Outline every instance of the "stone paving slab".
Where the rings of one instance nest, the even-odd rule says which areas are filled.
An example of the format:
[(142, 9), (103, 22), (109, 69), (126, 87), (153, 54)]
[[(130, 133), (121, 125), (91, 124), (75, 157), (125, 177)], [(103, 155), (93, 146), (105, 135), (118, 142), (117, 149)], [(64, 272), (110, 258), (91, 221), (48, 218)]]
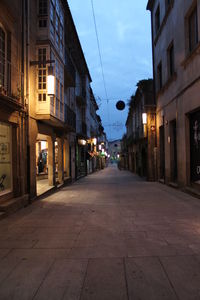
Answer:
[(200, 299), (200, 257), (194, 256), (177, 256), (173, 257), (161, 257), (161, 261), (169, 277), (176, 292), (181, 300), (185, 300)]
[(84, 280), (88, 262), (87, 260), (72, 260), (66, 259), (68, 260), (59, 260), (55, 261), (45, 279), (39, 289), (34, 299), (37, 300), (52, 300), (56, 299), (63, 300), (73, 300), (80, 299), (81, 292)]
[(176, 294), (172, 287), (164, 270), (158, 258), (154, 257), (146, 257), (142, 258), (130, 258), (125, 260), (126, 264), (126, 270), (128, 282), (129, 299), (140, 300), (158, 300), (162, 299), (169, 300), (173, 300), (177, 299)]
[(0, 260), (3, 259), (7, 254), (8, 256), (8, 254), (10, 251), (10, 249), (0, 249)]
[(48, 261), (41, 260), (37, 263), (32, 260), (22, 260), (5, 279), (1, 282), (0, 287), (0, 299), (8, 300), (9, 299), (18, 299), (22, 300), (33, 299), (34, 296), (42, 281), (43, 281), (51, 266), (52, 262)]
[(108, 300), (114, 299), (117, 300), (127, 300), (127, 294), (124, 270), (124, 264), (123, 259), (109, 259), (90, 259), (89, 262), (86, 276), (83, 289), (81, 296), (81, 300), (103, 300), (101, 299)]
[(61, 300), (99, 299), (160, 300), (164, 299), (195, 300), (200, 300), (200, 201), (179, 191), (157, 183), (147, 183), (127, 171), (119, 171), (113, 166), (79, 181), (42, 200), (38, 201), (7, 218), (0, 221), (0, 299), (4, 300), (63, 299)]

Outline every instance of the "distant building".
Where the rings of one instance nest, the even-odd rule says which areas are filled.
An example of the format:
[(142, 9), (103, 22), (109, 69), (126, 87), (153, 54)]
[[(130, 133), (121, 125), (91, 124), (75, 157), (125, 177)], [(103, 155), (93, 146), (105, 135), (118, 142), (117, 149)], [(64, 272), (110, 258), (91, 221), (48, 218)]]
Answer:
[(111, 163), (113, 161), (118, 161), (120, 157), (121, 151), (121, 140), (116, 140), (112, 141), (109, 141), (108, 144), (108, 151), (110, 158)]
[(190, 186), (199, 187), (200, 179), (200, 75), (200, 58), (199, 54), (200, 44), (200, 2), (191, 0), (185, 1), (180, 1), (148, 0), (147, 8), (151, 13), (152, 35), (153, 59), (153, 64), (156, 100), (157, 105), (156, 118), (157, 137), (158, 179), (168, 184), (172, 183), (182, 187)]
[(154, 96), (153, 91), (153, 79), (147, 80), (142, 80), (138, 82), (137, 87), (138, 85), (135, 95), (131, 98), (129, 106), (129, 112), (128, 117), (126, 123), (126, 138), (125, 140), (127, 152), (125, 157), (127, 157), (126, 162), (126, 168), (133, 172), (138, 174), (143, 177), (145, 177), (149, 180), (155, 180), (155, 161), (154, 152), (156, 137), (156, 118), (155, 113), (156, 109)]

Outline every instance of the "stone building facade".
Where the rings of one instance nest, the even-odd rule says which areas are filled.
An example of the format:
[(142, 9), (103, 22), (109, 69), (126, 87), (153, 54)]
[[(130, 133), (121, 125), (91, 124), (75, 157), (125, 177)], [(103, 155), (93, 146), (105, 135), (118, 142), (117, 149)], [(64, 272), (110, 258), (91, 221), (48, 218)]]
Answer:
[(173, 183), (181, 187), (192, 186), (199, 187), (200, 177), (200, 79), (199, 73), (200, 65), (200, 58), (199, 54), (200, 44), (200, 1), (196, 0), (172, 0), (168, 1), (162, 0), (148, 0), (147, 9), (151, 11), (152, 34), (153, 60), (153, 65), (155, 88), (155, 92), (157, 105), (156, 118), (157, 136), (158, 178), (168, 184)]
[(154, 181), (156, 176), (155, 171), (155, 159), (154, 154), (156, 142), (156, 117), (155, 113), (156, 109), (155, 101), (153, 91), (153, 80), (149, 79), (150, 80), (142, 80), (136, 85), (138, 86), (135, 95), (131, 98), (129, 106), (129, 112), (126, 124), (126, 137), (127, 159), (126, 168), (135, 173), (145, 178), (150, 181)]
[(3, 0), (0, 3), (0, 216), (5, 207), (5, 201), (8, 201), (10, 205), (18, 205), (18, 202), (24, 205), (28, 202), (27, 189), (27, 179), (26, 175), (27, 169), (27, 162), (25, 158), (27, 154), (27, 150), (26, 146), (27, 140), (27, 119), (26, 100), (24, 94), (24, 88), (25, 80), (24, 76), (25, 70), (25, 66), (23, 58), (24, 40), (24, 26), (21, 2), (19, 6), (19, 1)]
[[(2, 201), (15, 198), (24, 205), (39, 195), (64, 184), (75, 180), (81, 175), (88, 175), (88, 140), (98, 138), (100, 121), (96, 127), (91, 130), (91, 117), (97, 117), (96, 112), (95, 99), (91, 99), (91, 78), (69, 7), (66, 0), (45, 0), (29, 1), (21, 0), (7, 1), (1, 0), (0, 5), (0, 134), (0, 212)], [(90, 106), (95, 106), (93, 111)]]

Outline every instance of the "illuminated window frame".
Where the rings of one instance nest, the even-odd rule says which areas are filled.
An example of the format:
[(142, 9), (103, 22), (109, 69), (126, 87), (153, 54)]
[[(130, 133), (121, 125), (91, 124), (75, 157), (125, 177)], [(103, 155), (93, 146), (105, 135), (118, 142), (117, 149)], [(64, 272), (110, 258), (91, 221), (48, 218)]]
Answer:
[[(38, 101), (41, 102), (46, 102), (47, 98), (46, 93), (47, 95), (47, 66), (43, 65), (39, 65), (38, 68), (37, 81), (38, 97)], [(46, 61), (47, 55), (47, 48), (43, 47), (45, 48), (38, 48), (38, 61)]]

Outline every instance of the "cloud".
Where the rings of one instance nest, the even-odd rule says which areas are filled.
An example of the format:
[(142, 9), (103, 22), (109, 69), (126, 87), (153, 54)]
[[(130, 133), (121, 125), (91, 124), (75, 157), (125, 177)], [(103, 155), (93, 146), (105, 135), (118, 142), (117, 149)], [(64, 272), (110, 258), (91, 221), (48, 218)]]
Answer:
[[(146, 9), (147, 0), (142, 0), (138, 1), (130, 0), (123, 1), (119, 0), (94, 0), (94, 5), (102, 58), (108, 94), (108, 97), (112, 99), (122, 99), (126, 100), (134, 93), (136, 84), (141, 79), (152, 77), (151, 29), (150, 16)], [(102, 99), (106, 98), (104, 88), (95, 32), (90, 0), (68, 0), (77, 30), (93, 81), (92, 86), (95, 94)], [(121, 121), (125, 123), (127, 116), (127, 109), (119, 113), (115, 108), (115, 101), (110, 101), (108, 106), (105, 100), (103, 100), (99, 112), (105, 125), (109, 123), (107, 110), (109, 106), (110, 116), (110, 123)], [(125, 130), (125, 126), (117, 132), (111, 129), (106, 129), (109, 135), (120, 138)]]

